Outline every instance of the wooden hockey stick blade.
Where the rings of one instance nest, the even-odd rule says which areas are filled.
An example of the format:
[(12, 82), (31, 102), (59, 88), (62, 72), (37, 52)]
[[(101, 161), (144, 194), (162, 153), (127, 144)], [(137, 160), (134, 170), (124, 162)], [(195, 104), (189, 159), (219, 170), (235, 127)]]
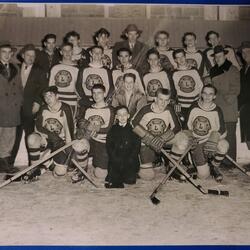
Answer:
[(21, 171), (20, 171), (12, 177), (0, 184), (0, 188), (1, 188), (7, 185), (16, 179), (20, 177), (36, 167), (48, 160), (60, 152), (71, 146), (75, 143), (75, 140), (74, 140), (69, 143), (58, 149), (52, 153), (48, 156), (42, 159)]
[(150, 198), (151, 202), (155, 205), (157, 205), (161, 202), (160, 201), (156, 196), (155, 198), (155, 194), (153, 195), (151, 195)]
[(77, 168), (83, 173), (81, 174), (85, 174), (83, 175), (88, 179), (91, 184), (93, 184), (97, 189), (98, 187), (98, 186), (91, 178), (88, 174), (79, 164), (75, 159), (72, 159), (72, 161)]
[(229, 191), (225, 191), (217, 190), (208, 189), (208, 194), (216, 195), (229, 196)]
[(230, 161), (242, 172), (248, 176), (250, 176), (250, 172), (246, 170), (242, 167), (228, 155), (224, 156)]

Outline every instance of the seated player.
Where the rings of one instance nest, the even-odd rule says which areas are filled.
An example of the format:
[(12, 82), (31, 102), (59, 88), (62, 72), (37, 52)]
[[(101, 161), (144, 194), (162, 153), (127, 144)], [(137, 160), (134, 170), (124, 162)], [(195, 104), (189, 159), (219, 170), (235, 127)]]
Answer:
[(129, 111), (130, 116), (133, 117), (135, 113), (147, 104), (146, 98), (144, 94), (140, 92), (140, 91), (137, 87), (136, 82), (135, 84), (136, 79), (136, 75), (132, 73), (125, 73), (123, 77), (123, 83), (119, 91), (114, 94), (112, 101), (112, 106), (115, 107), (122, 105), (127, 107)]
[(160, 55), (158, 51), (154, 49), (152, 49), (147, 52), (147, 60), (149, 64), (150, 67), (148, 72), (144, 75), (143, 80), (145, 85), (147, 100), (147, 102), (153, 102), (156, 96), (156, 93), (159, 88), (165, 88), (171, 90), (172, 95), (174, 90), (174, 89), (173, 85), (166, 72), (162, 67), (160, 61)]
[(79, 71), (76, 87), (78, 93), (81, 98), (80, 105), (83, 106), (87, 107), (93, 104), (94, 102), (93, 98), (92, 97), (92, 87), (96, 84), (101, 84), (105, 87), (105, 91), (104, 96), (108, 100), (113, 93), (114, 89), (111, 72), (108, 68), (104, 67), (102, 62), (103, 52), (104, 51), (102, 47), (98, 46), (94, 46), (90, 49), (91, 61), (87, 67)]
[[(73, 116), (69, 105), (60, 101), (58, 94), (58, 90), (56, 86), (52, 86), (44, 89), (42, 93), (45, 103), (41, 108), (37, 116), (35, 130), (36, 131), (28, 136), (28, 150), (31, 161), (31, 164), (35, 164), (40, 158), (47, 148), (52, 152), (60, 148), (66, 144), (72, 141), (74, 131)], [(78, 141), (72, 146), (75, 152), (76, 159), (83, 168), (87, 167), (88, 145), (88, 141), (84, 139)], [(68, 157), (67, 152), (63, 151), (52, 157), (55, 164), (54, 171), (54, 175), (65, 175), (67, 171), (67, 167), (65, 164)], [(48, 164), (46, 164), (36, 168), (25, 175), (24, 179), (30, 181), (35, 179), (48, 168)]]
[(97, 46), (101, 46), (102, 47), (104, 51), (102, 59), (103, 65), (109, 69), (113, 68), (112, 67), (112, 49), (110, 46), (110, 33), (107, 29), (103, 28), (101, 28), (97, 31), (96, 31), (93, 37), (94, 42)]
[[(161, 153), (162, 146), (171, 146), (171, 150), (170, 154), (173, 159), (177, 161), (185, 151), (189, 144), (189, 131), (180, 131), (181, 128), (173, 109), (169, 104), (171, 94), (169, 89), (159, 88), (156, 93), (156, 98), (154, 102), (143, 107), (140, 111), (136, 113), (131, 122), (133, 127), (133, 131), (137, 134), (142, 138), (142, 144), (140, 152), (141, 165), (140, 166), (139, 176), (143, 179), (147, 180), (151, 180), (155, 177), (155, 172), (153, 168), (153, 163), (156, 158), (156, 152)], [(179, 178), (183, 179), (183, 176), (179, 176)]]
[(169, 45), (170, 40), (170, 36), (169, 33), (163, 30), (161, 30), (156, 33), (154, 38), (156, 49), (159, 52), (160, 56), (160, 62), (164, 70), (165, 70), (168, 72), (172, 72), (177, 66), (176, 62), (174, 60), (173, 55), (173, 51), (174, 51)]
[(218, 169), (228, 150), (229, 146), (228, 142), (225, 140), (226, 132), (222, 110), (216, 105), (214, 101), (216, 97), (217, 89), (213, 85), (209, 84), (203, 87), (200, 100), (191, 107), (187, 122), (187, 128), (193, 132), (193, 136), (197, 139), (198, 143), (192, 153), (193, 159), (197, 169), (198, 174), (197, 176), (202, 179), (207, 178), (210, 174), (214, 177), (217, 182), (222, 181), (223, 176)]
[(72, 60), (77, 64), (79, 68), (86, 67), (87, 67), (90, 61), (90, 57), (88, 52), (80, 46), (80, 34), (75, 31), (71, 31), (67, 33), (63, 39), (63, 42), (66, 43), (71, 43), (73, 46), (73, 51)]
[(72, 109), (74, 117), (75, 116), (77, 108), (77, 103), (78, 97), (76, 91), (76, 84), (78, 72), (79, 71), (77, 65), (72, 59), (73, 47), (71, 43), (64, 43), (61, 47), (62, 61), (58, 64), (52, 67), (50, 74), (49, 85), (50, 86), (57, 86), (58, 90), (58, 94), (59, 100), (68, 104)]
[(203, 84), (202, 80), (196, 68), (190, 67), (187, 62), (186, 58), (186, 54), (184, 50), (182, 49), (178, 49), (174, 51), (173, 56), (177, 64), (177, 68), (173, 73), (172, 77), (175, 88), (176, 89), (177, 101), (181, 107), (181, 112), (184, 118), (185, 121), (190, 107), (194, 102), (198, 100), (200, 95)]
[(108, 174), (106, 178), (107, 183), (105, 184), (106, 188), (123, 188), (125, 184), (136, 184), (136, 178), (140, 163), (139, 161), (140, 141), (139, 137), (133, 133), (131, 125), (129, 123), (129, 119), (130, 115), (127, 106), (118, 106), (116, 109), (116, 122), (108, 132), (106, 145), (109, 159), (108, 164)]
[(201, 77), (205, 75), (204, 71), (205, 65), (204, 61), (203, 54), (200, 50), (197, 50), (196, 45), (197, 43), (196, 38), (196, 34), (192, 32), (187, 32), (185, 33), (184, 34), (182, 40), (184, 48), (186, 54), (186, 58), (187, 62), (191, 67), (195, 67), (198, 71)]
[(117, 51), (117, 55), (119, 63), (112, 71), (112, 75), (115, 89), (117, 90), (118, 89), (122, 86), (124, 73), (125, 74), (128, 73), (133, 73), (136, 77), (136, 84), (141, 93), (145, 93), (144, 86), (141, 77), (139, 73), (133, 66), (131, 63), (132, 56), (131, 55), (131, 51), (127, 48), (122, 48)]
[(108, 156), (106, 150), (106, 140), (107, 134), (109, 130), (113, 124), (114, 120), (114, 115), (113, 108), (107, 105), (104, 99), (105, 93), (105, 86), (101, 84), (95, 84), (91, 90), (93, 99), (95, 103), (88, 108), (82, 107), (79, 113), (79, 117), (77, 123), (77, 128), (78, 134), (82, 133), (83, 135), (86, 134), (90, 137), (90, 154), (93, 158), (94, 175), (101, 180), (104, 180), (107, 174), (108, 162)]

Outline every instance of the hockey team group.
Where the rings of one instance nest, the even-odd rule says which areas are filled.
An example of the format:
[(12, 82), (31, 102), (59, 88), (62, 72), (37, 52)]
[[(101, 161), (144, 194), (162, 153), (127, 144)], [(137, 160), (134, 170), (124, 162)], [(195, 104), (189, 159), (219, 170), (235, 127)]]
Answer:
[[(105, 28), (101, 28), (93, 34), (93, 46), (85, 49), (81, 47), (80, 34), (75, 31), (68, 32), (64, 37), (62, 42), (58, 42), (55, 34), (46, 34), (42, 41), (42, 49), (38, 49), (32, 44), (27, 44), (16, 54), (21, 63), (17, 65), (12, 62), (16, 50), (9, 41), (0, 41), (0, 170), (6, 181), (21, 172), (14, 164), (23, 134), (28, 154), (29, 165), (35, 166), (21, 173), (18, 179), (27, 183), (38, 180), (40, 175), (50, 170), (55, 177), (70, 175), (72, 183), (82, 182), (86, 177), (85, 172), (91, 166), (93, 176), (107, 188), (123, 188), (127, 185), (135, 184), (138, 178), (149, 181), (154, 179), (157, 167), (161, 166), (166, 174), (173, 169), (171, 177), (183, 182), (187, 179), (176, 165), (182, 166), (189, 175), (201, 179), (206, 179), (211, 176), (218, 182), (224, 180), (220, 167), (232, 165), (231, 159), (236, 162), (236, 123), (240, 117), (241, 139), (250, 148), (250, 119), (248, 114), (250, 110), (250, 41), (244, 41), (237, 50), (226, 44), (216, 31), (208, 31), (205, 37), (208, 47), (203, 51), (197, 49), (196, 33), (187, 32), (182, 36), (183, 48), (170, 49), (171, 39), (170, 34), (164, 30), (157, 31), (154, 35), (155, 44), (153, 48), (140, 41), (141, 30), (134, 24), (129, 24), (122, 33), (122, 41), (116, 42), (111, 48), (110, 39), (112, 34)], [(249, 166), (244, 166), (245, 171), (250, 172)]]

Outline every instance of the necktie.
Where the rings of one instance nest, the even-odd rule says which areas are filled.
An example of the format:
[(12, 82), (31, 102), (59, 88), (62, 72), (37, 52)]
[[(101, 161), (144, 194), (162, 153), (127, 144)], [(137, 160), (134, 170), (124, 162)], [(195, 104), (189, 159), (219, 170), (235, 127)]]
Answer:
[(10, 77), (10, 71), (9, 66), (10, 65), (6, 64), (5, 65), (7, 76), (8, 77)]

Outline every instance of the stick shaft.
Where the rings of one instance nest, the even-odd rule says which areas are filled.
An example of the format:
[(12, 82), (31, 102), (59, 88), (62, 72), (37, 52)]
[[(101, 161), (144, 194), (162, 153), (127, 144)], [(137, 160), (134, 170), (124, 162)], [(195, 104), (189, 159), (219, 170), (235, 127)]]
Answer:
[(1, 188), (9, 184), (10, 183), (23, 175), (36, 167), (48, 160), (60, 152), (71, 146), (76, 142), (74, 140), (69, 143), (58, 149), (52, 153), (48, 156), (39, 160), (39, 161), (26, 168), (23, 170), (18, 172), (18, 173), (7, 180), (0, 184), (0, 188)]
[(72, 159), (72, 161), (77, 168), (81, 171), (90, 182), (92, 184), (97, 188), (98, 186), (97, 185), (88, 174), (79, 164), (75, 159)]
[(230, 161), (242, 172), (248, 176), (249, 176), (249, 175), (245, 169), (243, 167), (239, 166), (239, 165), (235, 160), (234, 162), (234, 158), (233, 160), (229, 155), (224, 156)]

